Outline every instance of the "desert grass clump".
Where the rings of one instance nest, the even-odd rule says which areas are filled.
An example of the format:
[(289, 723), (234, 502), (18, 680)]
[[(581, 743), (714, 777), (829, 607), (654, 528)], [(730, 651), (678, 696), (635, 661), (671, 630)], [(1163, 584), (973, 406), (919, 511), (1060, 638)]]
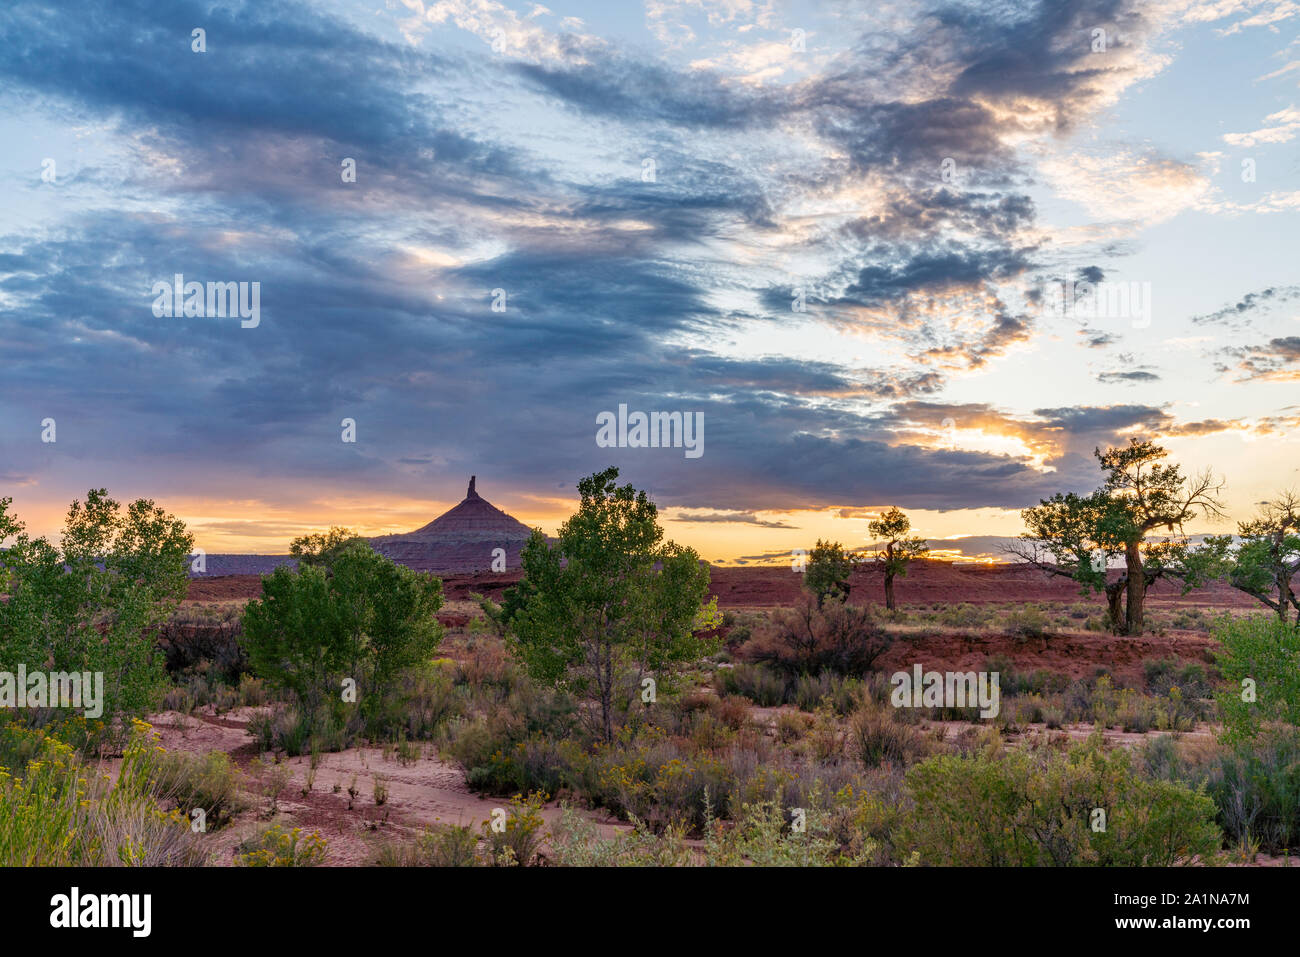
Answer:
[(1229, 836), (1241, 845), (1254, 844), (1269, 853), (1281, 853), (1290, 849), (1300, 849), (1300, 729), (1275, 725), (1251, 739), (1225, 748), (1209, 768), (1208, 792), (1218, 808), (1220, 822)]
[(259, 793), (268, 800), (266, 815), (271, 818), (278, 810), (278, 802), (292, 780), (292, 770), (285, 764), (273, 760), (268, 762), (256, 758), (250, 767), (256, 779)]
[(866, 704), (851, 717), (849, 725), (849, 739), (856, 755), (866, 769), (889, 763), (907, 767), (925, 756), (930, 748), (924, 736), (915, 726), (897, 721), (892, 709), (874, 704)]
[(633, 820), (633, 832), (603, 839), (594, 824), (584, 819), (569, 805), (563, 805), (560, 820), (551, 828), (550, 841), (553, 853), (552, 865), (567, 867), (587, 867), (690, 866), (698, 863), (681, 830), (671, 828), (657, 835), (642, 822)]
[(776, 734), (779, 741), (784, 744), (790, 744), (801, 740), (810, 729), (814, 720), (808, 715), (798, 711), (782, 711), (777, 715)]
[(469, 826), (447, 825), (427, 828), (411, 840), (385, 842), (376, 851), (375, 864), (384, 867), (471, 867), (480, 864), (477, 853), (479, 839)]
[(856, 706), (862, 691), (862, 681), (857, 678), (840, 675), (830, 671), (824, 671), (815, 676), (801, 675), (795, 681), (793, 695), (793, 703), (803, 710), (812, 712), (825, 701), (837, 714), (844, 715), (850, 713)]
[(164, 752), (155, 750), (137, 765), (138, 772), (148, 778), (146, 786), (159, 800), (172, 805), (189, 818), (196, 809), (202, 811), (206, 830), (215, 830), (227, 824), (233, 816), (246, 806), (241, 790), (242, 775), (226, 753), (217, 751), (199, 755), (180, 752)]
[(1026, 605), (1009, 612), (1002, 617), (999, 625), (1006, 633), (1021, 640), (1044, 637), (1049, 633), (1051, 622), (1048, 616), (1036, 605)]
[(875, 851), (874, 842), (864, 842), (852, 856), (846, 855), (838, 842), (830, 835), (825, 812), (819, 807), (800, 808), (788, 814), (776, 801), (761, 801), (742, 805), (733, 824), (709, 820), (705, 838), (705, 863), (709, 866), (787, 866), (810, 867), (865, 863)]
[(740, 663), (731, 667), (718, 669), (714, 678), (715, 686), (720, 695), (739, 695), (763, 707), (775, 707), (784, 703), (786, 698), (786, 683), (784, 678), (764, 665)]
[(936, 616), (939, 624), (953, 628), (983, 628), (989, 625), (993, 617), (994, 612), (990, 609), (964, 602), (958, 605), (945, 607)]

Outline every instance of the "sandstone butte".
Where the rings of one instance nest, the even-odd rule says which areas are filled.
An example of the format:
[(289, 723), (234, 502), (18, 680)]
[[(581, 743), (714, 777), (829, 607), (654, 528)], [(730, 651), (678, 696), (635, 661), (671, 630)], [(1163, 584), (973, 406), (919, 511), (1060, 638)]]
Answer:
[(520, 567), (519, 553), (532, 532), (529, 527), (492, 505), (476, 492), (476, 477), (471, 476), (466, 497), (457, 505), (424, 526), (409, 533), (387, 535), (369, 539), (371, 546), (393, 560), (412, 568), (442, 573), (462, 573), (493, 570), (494, 549), (504, 549), (505, 569), (513, 571)]

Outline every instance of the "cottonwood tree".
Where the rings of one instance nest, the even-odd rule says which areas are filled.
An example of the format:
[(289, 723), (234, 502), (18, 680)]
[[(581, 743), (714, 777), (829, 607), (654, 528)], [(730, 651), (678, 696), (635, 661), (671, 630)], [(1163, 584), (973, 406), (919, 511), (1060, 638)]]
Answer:
[(1300, 497), (1294, 491), (1286, 491), (1273, 500), (1262, 504), (1256, 517), (1249, 521), (1239, 523), (1238, 530), (1242, 540), (1236, 551), (1228, 579), (1234, 587), (1252, 596), (1274, 611), (1280, 620), (1285, 621), (1293, 608), (1297, 611), (1296, 624), (1300, 627), (1300, 603), (1292, 582), (1300, 567)]
[[(1162, 447), (1146, 440), (1131, 439), (1127, 446), (1094, 452), (1106, 476), (1104, 484), (1091, 495), (1059, 494), (1021, 513), (1029, 531), (1009, 551), (1051, 573), (1071, 577), (1088, 589), (1107, 593), (1109, 621), (1115, 633), (1135, 636), (1144, 633), (1144, 602), (1149, 588), (1161, 578), (1181, 579), (1184, 593), (1225, 572), (1228, 538), (1211, 536), (1195, 549), (1186, 536), (1184, 525), (1197, 516), (1212, 519), (1223, 517), (1218, 493), (1222, 486), (1209, 472), (1186, 478), (1177, 464), (1161, 462), (1169, 453)], [(1106, 572), (1111, 560), (1123, 558), (1124, 571), (1112, 582)], [(1151, 534), (1164, 531), (1166, 538), (1152, 541)]]
[(181, 521), (146, 499), (135, 500), (125, 510), (102, 489), (91, 489), (84, 500), (71, 503), (59, 546), (42, 537), (32, 539), (10, 510), (12, 499), (0, 498), (0, 545), (12, 539), (0, 554), (0, 592), (8, 593), (8, 601), (0, 601), (0, 658), (10, 670), (20, 663), (32, 670), (103, 673), (105, 739), (111, 741), (124, 729), (117, 715), (141, 715), (154, 705), (165, 680), (162, 655), (155, 650), (154, 629), (171, 615), (186, 593), (193, 539)]
[(331, 527), (327, 533), (316, 533), (298, 537), (291, 542), (290, 553), (301, 565), (321, 565), (328, 566), (349, 546), (355, 543), (367, 544), (364, 539), (351, 530), (343, 527)]
[(906, 577), (910, 562), (929, 553), (928, 542), (923, 538), (907, 536), (911, 528), (909, 518), (896, 507), (892, 507), (878, 518), (869, 522), (867, 531), (875, 540), (884, 545), (876, 553), (875, 561), (883, 568), (886, 608), (895, 610), (894, 581), (897, 576)]
[(243, 643), (254, 671), (274, 686), (291, 692), (314, 730), (320, 730), (328, 719), (344, 713), (342, 690), (345, 678), (355, 681), (361, 713), (374, 714), (402, 670), (429, 659), (444, 634), (435, 616), (443, 601), (441, 580), (399, 565), (356, 539), (332, 552), (329, 561), (303, 565), (295, 570), (283, 565), (262, 578), (263, 598), (249, 602), (243, 617)]
[(827, 599), (846, 601), (850, 591), (850, 578), (855, 562), (854, 558), (846, 552), (839, 542), (826, 542), (818, 539), (808, 558), (804, 573), (804, 587), (814, 595), (819, 608)]
[(643, 678), (667, 679), (675, 666), (696, 660), (716, 649), (717, 641), (698, 634), (717, 622), (716, 599), (708, 600), (709, 570), (694, 550), (663, 541), (655, 504), (629, 484), (617, 487), (618, 469), (610, 468), (579, 481), (580, 507), (561, 527), (555, 546), (536, 530), (522, 551), (523, 580), (506, 593), (502, 613), (508, 646), (533, 678), (592, 702), (587, 723), (602, 740), (613, 741), (615, 713), (623, 691), (639, 691)]

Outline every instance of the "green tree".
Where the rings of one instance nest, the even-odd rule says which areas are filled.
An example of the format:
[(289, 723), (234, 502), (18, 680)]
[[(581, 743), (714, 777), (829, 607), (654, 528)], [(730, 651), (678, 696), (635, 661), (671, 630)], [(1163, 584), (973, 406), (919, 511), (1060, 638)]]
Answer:
[[(1225, 573), (1230, 537), (1209, 537), (1196, 549), (1185, 535), (1184, 524), (1196, 516), (1215, 518), (1223, 516), (1217, 494), (1221, 487), (1208, 472), (1189, 479), (1184, 477), (1178, 465), (1162, 463), (1168, 451), (1149, 441), (1131, 440), (1129, 446), (1094, 452), (1106, 476), (1104, 485), (1090, 495), (1058, 494), (1021, 513), (1029, 532), (1008, 551), (1052, 574), (1065, 575), (1079, 581), (1085, 591), (1105, 591), (1110, 621), (1114, 633), (1137, 636), (1143, 633), (1145, 596), (1152, 584), (1164, 577), (1181, 579), (1184, 593)], [(1123, 559), (1124, 571), (1112, 582), (1107, 573), (1111, 560)], [(1166, 532), (1164, 539), (1152, 540), (1152, 532)]]
[(563, 525), (554, 547), (536, 530), (522, 552), (523, 580), (506, 594), (503, 609), (508, 645), (533, 678), (596, 703), (593, 730), (606, 741), (613, 741), (615, 711), (623, 693), (640, 693), (643, 679), (650, 676), (662, 685), (680, 663), (694, 661), (716, 649), (718, 643), (697, 633), (717, 623), (716, 598), (708, 601), (709, 571), (694, 550), (663, 542), (655, 504), (631, 485), (617, 486), (618, 469), (610, 468), (579, 481), (580, 507)]
[(845, 551), (839, 542), (825, 542), (818, 538), (816, 545), (809, 555), (804, 574), (804, 587), (816, 597), (818, 608), (827, 598), (846, 602), (850, 592), (850, 578), (855, 562), (853, 557)]
[(1300, 605), (1292, 581), (1300, 567), (1300, 496), (1290, 490), (1263, 504), (1255, 518), (1238, 524), (1242, 540), (1236, 551), (1229, 576), (1230, 583), (1236, 588), (1252, 596), (1274, 611), (1279, 619), (1285, 621), (1293, 607), (1297, 612), (1296, 624), (1300, 627)]
[(343, 550), (357, 542), (366, 544), (365, 540), (350, 529), (339, 527), (331, 527), (327, 533), (313, 533), (294, 539), (290, 547), (290, 554), (302, 565), (331, 565)]
[(328, 716), (342, 713), (344, 679), (354, 680), (362, 714), (374, 714), (402, 670), (430, 659), (444, 633), (435, 616), (443, 601), (441, 580), (432, 575), (411, 570), (379, 554), (362, 541), (354, 541), (334, 551), (329, 563), (307, 564), (295, 570), (282, 565), (263, 578), (263, 597), (248, 604), (243, 619), (244, 641), (252, 669), (272, 685), (290, 691), (315, 727)]
[[(1204, 583), (1206, 570), (1215, 567), (1208, 552), (1189, 562), (1190, 551), (1183, 525), (1194, 517), (1221, 518), (1223, 514), (1217, 495), (1222, 486), (1208, 471), (1187, 479), (1177, 464), (1161, 462), (1169, 453), (1162, 446), (1133, 438), (1128, 446), (1095, 452), (1106, 477), (1103, 489), (1117, 507), (1106, 511), (1102, 538), (1122, 545), (1126, 568), (1126, 634), (1141, 635), (1144, 629), (1144, 601), (1150, 585), (1165, 573), (1184, 578), (1185, 589)], [(1177, 537), (1148, 545), (1147, 536), (1159, 529)]]
[(1225, 681), (1225, 690), (1218, 698), (1227, 740), (1238, 741), (1255, 737), (1262, 723), (1279, 722), (1300, 728), (1300, 629), (1285, 620), (1270, 616), (1257, 615), (1243, 618), (1224, 617), (1214, 628), (1214, 635), (1220, 645), (1216, 663)]
[(927, 540), (917, 537), (907, 537), (911, 528), (910, 521), (904, 513), (896, 507), (892, 507), (878, 518), (869, 522), (868, 533), (884, 546), (876, 552), (876, 561), (883, 569), (886, 607), (891, 610), (895, 610), (894, 581), (896, 576), (906, 576), (910, 562), (927, 554), (929, 550)]
[(24, 525), (10, 514), (11, 498), (0, 499), (0, 542), (13, 541), (0, 555), (0, 589), (8, 593), (8, 600), (0, 603), (0, 657), (10, 669), (21, 663), (31, 670), (103, 673), (104, 705), (109, 737), (117, 740), (124, 727), (111, 719), (118, 715), (141, 715), (154, 705), (165, 680), (162, 657), (155, 652), (154, 629), (172, 613), (186, 594), (192, 539), (182, 522), (148, 500), (135, 500), (124, 510), (104, 489), (92, 489), (84, 502), (74, 501), (68, 512), (60, 545), (27, 535)]

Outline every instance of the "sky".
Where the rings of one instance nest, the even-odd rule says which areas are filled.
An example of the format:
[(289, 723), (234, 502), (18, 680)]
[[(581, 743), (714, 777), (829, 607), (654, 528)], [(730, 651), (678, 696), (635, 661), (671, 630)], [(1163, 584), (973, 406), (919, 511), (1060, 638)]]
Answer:
[[(896, 3), (661, 0), (535, 4), (469, 0), (6, 3), (0, 12), (0, 492), (32, 533), (56, 535), (69, 502), (100, 486), (122, 501), (149, 497), (184, 519), (206, 552), (283, 553), (292, 537), (338, 524), (374, 535), (415, 529), (461, 499), (470, 473), (488, 500), (551, 534), (575, 507), (577, 480), (610, 465), (659, 504), (668, 536), (718, 563), (779, 561), (821, 537), (863, 547), (872, 515), (900, 506), (939, 556), (987, 560), (1023, 529), (1019, 511), (1058, 491), (1089, 491), (1102, 481), (1092, 450), (1152, 437), (1190, 472), (1213, 469), (1233, 520), (1300, 479), (1300, 6), (1291, 0)], [(596, 424), (619, 408), (704, 422), (699, 447), (607, 447)], [(246, 282), (246, 315), (217, 315), (201, 294), (189, 316), (157, 284)]]

